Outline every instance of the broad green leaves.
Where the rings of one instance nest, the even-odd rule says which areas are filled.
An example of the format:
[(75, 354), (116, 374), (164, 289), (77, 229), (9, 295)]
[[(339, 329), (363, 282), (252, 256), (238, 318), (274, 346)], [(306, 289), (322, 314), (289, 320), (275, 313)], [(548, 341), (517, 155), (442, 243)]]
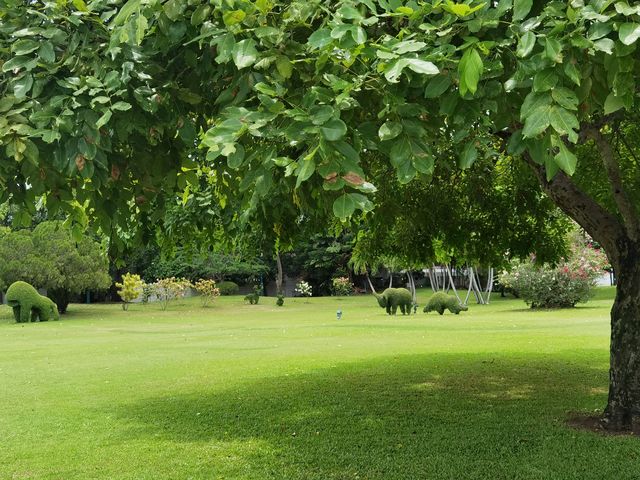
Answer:
[(532, 51), (535, 45), (536, 41), (536, 37), (534, 33), (530, 31), (527, 31), (520, 37), (517, 48), (516, 53), (517, 56), (523, 58), (528, 56)]
[(337, 141), (343, 138), (347, 131), (347, 126), (342, 120), (338, 119), (332, 119), (322, 125), (321, 130), (322, 134), (327, 140), (332, 141)]
[(459, 86), (461, 95), (464, 96), (468, 92), (475, 94), (477, 90), (480, 77), (483, 71), (483, 61), (475, 48), (470, 48), (466, 50), (461, 59), (458, 66), (458, 72), (460, 81)]
[(619, 37), (621, 42), (626, 45), (630, 45), (636, 42), (640, 37), (640, 24), (636, 23), (623, 23), (619, 28)]
[(235, 44), (232, 51), (232, 57), (235, 64), (239, 69), (247, 68), (255, 63), (259, 55), (256, 46), (256, 41), (249, 39), (245, 39)]
[(398, 82), (400, 75), (405, 68), (408, 68), (414, 72), (426, 75), (435, 75), (439, 73), (439, 69), (431, 62), (415, 58), (401, 58), (393, 63), (385, 72), (385, 76), (388, 81), (392, 83)]
[(528, 15), (532, 7), (533, 0), (514, 0), (513, 13), (512, 21), (517, 22), (522, 20)]
[(398, 122), (387, 121), (381, 126), (379, 130), (379, 137), (381, 141), (391, 140), (397, 137), (402, 131), (402, 124)]

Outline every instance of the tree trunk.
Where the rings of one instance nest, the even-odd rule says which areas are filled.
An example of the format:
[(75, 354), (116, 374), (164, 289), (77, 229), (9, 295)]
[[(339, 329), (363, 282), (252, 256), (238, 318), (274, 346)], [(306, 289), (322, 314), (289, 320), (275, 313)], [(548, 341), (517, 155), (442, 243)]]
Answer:
[(61, 289), (53, 289), (48, 292), (48, 296), (55, 302), (59, 313), (64, 315), (67, 311), (68, 306), (70, 302), (70, 296), (68, 291)]
[(631, 248), (626, 249), (625, 255), (618, 257), (618, 282), (614, 304), (611, 313), (611, 331), (609, 385), (609, 394), (602, 424), (608, 429), (618, 431), (631, 431), (640, 435), (640, 265), (637, 260), (640, 249), (638, 245), (632, 244)]
[(277, 274), (276, 277), (276, 288), (277, 292), (275, 293), (280, 296), (283, 292), (282, 288), (283, 284), (283, 270), (280, 253), (278, 252), (276, 255)]

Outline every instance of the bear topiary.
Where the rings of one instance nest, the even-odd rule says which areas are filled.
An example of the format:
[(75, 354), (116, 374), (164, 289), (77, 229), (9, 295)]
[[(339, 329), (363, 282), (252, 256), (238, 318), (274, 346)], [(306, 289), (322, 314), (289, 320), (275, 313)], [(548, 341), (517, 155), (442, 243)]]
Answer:
[(411, 292), (404, 288), (388, 288), (380, 294), (374, 293), (381, 308), (386, 308), (386, 312), (390, 315), (395, 315), (399, 306), (403, 315), (407, 314), (410, 315), (413, 302)]
[(26, 282), (21, 281), (17, 281), (10, 286), (6, 293), (7, 304), (12, 307), (16, 322), (23, 323), (39, 321), (58, 320), (59, 316), (56, 304), (48, 298), (39, 294), (35, 288)]
[(258, 304), (259, 300), (259, 295), (256, 293), (249, 293), (251, 294), (247, 294), (244, 298), (244, 300), (249, 302), (252, 305)]
[(443, 292), (435, 292), (429, 299), (423, 311), (426, 313), (433, 311), (437, 311), (441, 316), (447, 308), (451, 313), (458, 314), (462, 311), (467, 311), (468, 307), (460, 304), (458, 300), (455, 296), (450, 296)]

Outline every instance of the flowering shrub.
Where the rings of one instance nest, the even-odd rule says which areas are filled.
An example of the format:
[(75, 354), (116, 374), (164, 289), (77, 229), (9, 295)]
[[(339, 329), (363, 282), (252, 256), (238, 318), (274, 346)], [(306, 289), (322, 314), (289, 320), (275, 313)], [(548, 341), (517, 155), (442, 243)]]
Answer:
[(603, 252), (588, 245), (573, 245), (569, 259), (564, 260), (556, 267), (545, 265), (540, 266), (535, 264), (535, 256), (526, 262), (514, 262), (510, 272), (503, 272), (500, 276), (500, 281), (505, 287), (513, 289), (528, 304), (533, 308), (562, 308), (573, 307), (580, 302), (585, 302), (590, 298), (597, 279), (602, 273), (607, 265), (607, 259)]
[(299, 296), (307, 297), (311, 297), (312, 295), (312, 288), (310, 284), (305, 281), (302, 281), (298, 282), (294, 291)]
[(123, 310), (127, 310), (129, 304), (139, 296), (142, 290), (144, 283), (140, 276), (136, 274), (127, 273), (122, 276), (122, 283), (115, 283), (115, 286), (118, 288), (117, 293), (121, 298), (123, 302), (122, 305)]
[(220, 296), (220, 290), (216, 286), (215, 280), (205, 279), (199, 279), (193, 286), (200, 295), (201, 302), (203, 307), (205, 307), (212, 301), (217, 297)]
[(354, 290), (354, 286), (347, 277), (339, 277), (332, 279), (332, 287), (333, 295), (338, 296), (348, 296), (352, 294)]
[(154, 292), (161, 304), (162, 310), (166, 310), (169, 302), (175, 299), (184, 297), (189, 287), (191, 287), (191, 283), (185, 279), (177, 279), (173, 277), (166, 278), (157, 280), (154, 285)]

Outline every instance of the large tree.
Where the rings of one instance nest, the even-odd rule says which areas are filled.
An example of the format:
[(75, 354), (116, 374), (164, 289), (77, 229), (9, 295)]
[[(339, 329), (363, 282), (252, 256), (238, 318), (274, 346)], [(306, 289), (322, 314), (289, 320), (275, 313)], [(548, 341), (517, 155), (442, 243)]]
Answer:
[(108, 233), (116, 223), (131, 221), (131, 211), (147, 212), (150, 223), (163, 214), (151, 209), (161, 190), (184, 189), (200, 173), (193, 150), (197, 142), (206, 152), (206, 166), (218, 185), (234, 185), (230, 179), (242, 179), (242, 188), (266, 195), (280, 174), (296, 179), (290, 201), (325, 209), (330, 204), (337, 217), (347, 218), (357, 209), (370, 210), (367, 157), (390, 161), (401, 184), (431, 173), (439, 155), (439, 145), (456, 145), (458, 167), (467, 168), (480, 156), (491, 156), (501, 149), (528, 164), (551, 199), (604, 246), (620, 282), (612, 312), (610, 388), (604, 422), (610, 429), (640, 429), (640, 268), (636, 261), (640, 248), (638, 168), (633, 147), (616, 148), (618, 139), (634, 125), (639, 69), (637, 46), (640, 35), (640, 7), (623, 1), (587, 0), (536, 2), (529, 0), (470, 1), (330, 0), (211, 0), (130, 0), (118, 6), (107, 0), (56, 2), (9, 0), (0, 5), (0, 37), (4, 76), (0, 80), (0, 139), (5, 149), (0, 168), (0, 202), (31, 203), (37, 195), (46, 195), (48, 210), (64, 209), (80, 221), (87, 210)]

